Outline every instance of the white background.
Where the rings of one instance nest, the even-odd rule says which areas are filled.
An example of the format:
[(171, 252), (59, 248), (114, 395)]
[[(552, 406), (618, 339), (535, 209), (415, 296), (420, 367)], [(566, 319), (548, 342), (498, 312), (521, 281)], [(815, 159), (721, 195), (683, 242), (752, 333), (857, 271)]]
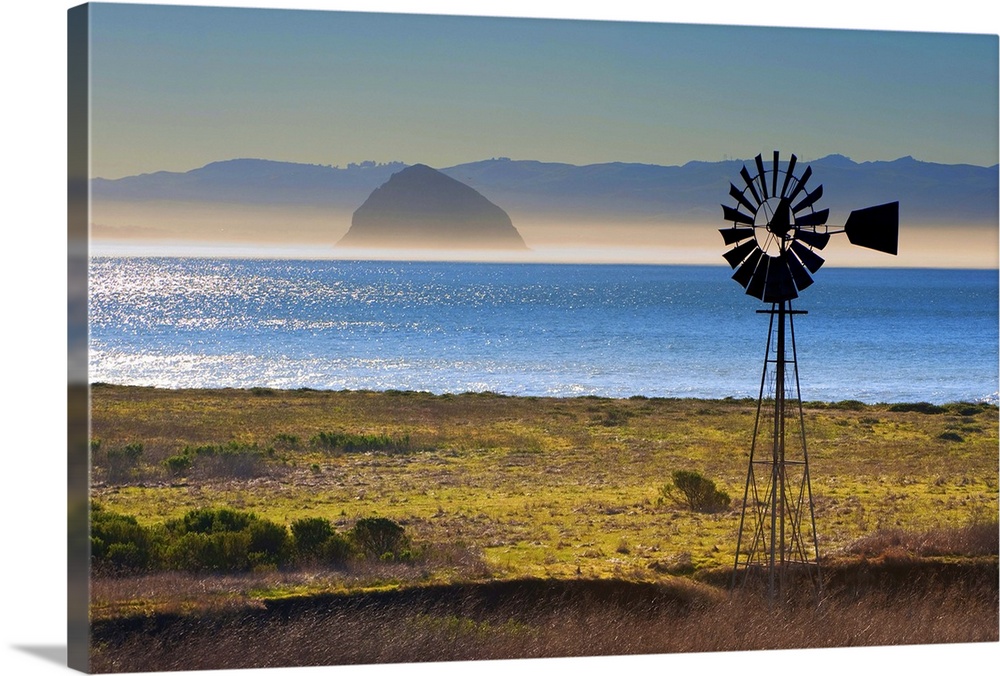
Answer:
[[(77, 3), (48, 0), (21, 0), (5, 4), (0, 26), (0, 67), (2, 71), (0, 166), (0, 229), (0, 272), (3, 284), (0, 296), (0, 479), (4, 481), (0, 533), (2, 631), (0, 661), (6, 674), (45, 674), (65, 671), (65, 566), (66, 204), (65, 196), (66, 146), (66, 10)], [(655, 7), (650, 0), (617, 0), (609, 2), (538, 0), (481, 0), (475, 3), (443, 0), (332, 0), (176, 2), (160, 0), (159, 4), (197, 4), (512, 16), (966, 32), (998, 34), (998, 8), (987, 0), (957, 0), (921, 4), (870, 0), (766, 1), (698, 0), (678, 6)], [(1000, 643), (950, 646), (573, 659), (529, 661), (261, 670), (265, 674), (325, 674), (379, 676), (390, 674), (506, 674), (512, 670), (525, 674), (630, 672), (640, 674), (709, 674), (765, 669), (775, 660), (776, 670), (806, 674), (895, 673), (934, 674), (973, 670), (1000, 663)], [(211, 672), (220, 675), (259, 673), (255, 670)]]

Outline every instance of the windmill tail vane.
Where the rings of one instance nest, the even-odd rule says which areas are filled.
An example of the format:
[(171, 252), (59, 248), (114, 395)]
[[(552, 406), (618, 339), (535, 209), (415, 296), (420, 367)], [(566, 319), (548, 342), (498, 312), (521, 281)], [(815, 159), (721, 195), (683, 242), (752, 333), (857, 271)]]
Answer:
[(734, 588), (742, 571), (744, 587), (752, 579), (765, 582), (771, 599), (787, 592), (798, 579), (793, 570), (801, 572), (819, 588), (819, 545), (809, 467), (793, 318), (807, 312), (792, 309), (791, 301), (814, 282), (813, 277), (825, 262), (820, 253), (835, 234), (846, 234), (850, 244), (894, 255), (897, 251), (899, 203), (892, 202), (851, 211), (843, 227), (829, 226), (829, 209), (816, 208), (823, 195), (823, 185), (810, 185), (813, 172), (809, 165), (800, 171), (794, 154), (783, 164), (776, 150), (769, 168), (760, 154), (749, 169), (745, 164), (740, 171), (740, 184), (730, 183), (731, 205), (722, 204), (724, 219), (732, 224), (720, 230), (725, 245), (731, 247), (722, 254), (734, 271), (732, 278), (744, 288), (746, 294), (771, 304), (770, 309), (757, 312), (771, 315), (754, 426), (733, 573)]

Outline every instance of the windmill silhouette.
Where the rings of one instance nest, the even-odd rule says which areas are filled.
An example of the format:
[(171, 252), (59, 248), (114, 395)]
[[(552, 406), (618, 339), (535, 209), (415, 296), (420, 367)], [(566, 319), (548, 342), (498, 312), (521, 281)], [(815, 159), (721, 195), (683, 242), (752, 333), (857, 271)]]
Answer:
[(814, 282), (812, 277), (825, 262), (817, 252), (825, 248), (833, 235), (845, 232), (850, 243), (896, 256), (898, 237), (898, 201), (852, 211), (842, 229), (833, 229), (828, 225), (829, 209), (815, 209), (824, 192), (822, 184), (810, 191), (811, 166), (796, 174), (797, 159), (794, 153), (783, 167), (775, 150), (770, 168), (766, 169), (761, 154), (755, 157), (755, 175), (744, 165), (740, 172), (742, 189), (731, 183), (729, 195), (735, 200), (735, 206), (722, 205), (724, 217), (733, 226), (720, 229), (725, 245), (735, 245), (722, 255), (736, 272), (732, 276), (748, 294), (770, 304), (770, 308), (756, 312), (770, 315), (769, 327), (745, 487), (733, 573), (733, 586), (764, 582), (772, 599), (805, 576), (818, 588), (820, 583), (819, 546), (811, 485), (794, 329), (794, 317), (807, 311), (792, 309), (792, 300)]

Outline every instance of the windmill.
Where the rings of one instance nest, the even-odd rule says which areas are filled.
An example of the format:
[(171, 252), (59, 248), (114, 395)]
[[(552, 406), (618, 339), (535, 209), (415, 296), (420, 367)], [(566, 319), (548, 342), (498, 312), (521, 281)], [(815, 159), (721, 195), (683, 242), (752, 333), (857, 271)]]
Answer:
[(735, 201), (734, 206), (722, 205), (724, 217), (733, 226), (720, 229), (725, 244), (734, 246), (722, 255), (735, 271), (732, 277), (750, 294), (771, 306), (756, 312), (771, 315), (750, 454), (733, 573), (733, 585), (742, 584), (765, 582), (772, 600), (794, 583), (806, 578), (819, 585), (819, 555), (794, 333), (794, 316), (807, 313), (792, 308), (792, 300), (813, 282), (813, 276), (825, 262), (817, 252), (825, 248), (833, 234), (846, 233), (851, 244), (896, 255), (898, 236), (898, 201), (852, 211), (842, 229), (833, 229), (828, 225), (829, 209), (816, 210), (824, 186), (808, 187), (813, 170), (808, 166), (797, 175), (797, 157), (793, 154), (784, 166), (775, 150), (769, 170), (760, 154), (755, 157), (756, 174), (744, 165), (740, 172), (743, 188), (730, 184), (729, 194)]

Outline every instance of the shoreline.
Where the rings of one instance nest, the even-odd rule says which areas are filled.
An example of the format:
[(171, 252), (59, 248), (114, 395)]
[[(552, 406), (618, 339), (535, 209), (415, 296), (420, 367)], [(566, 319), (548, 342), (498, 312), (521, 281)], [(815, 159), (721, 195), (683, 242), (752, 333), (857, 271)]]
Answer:
[[(567, 396), (547, 395), (511, 394), (487, 390), (455, 392), (433, 392), (425, 390), (405, 390), (389, 388), (384, 390), (358, 389), (335, 389), (329, 388), (253, 386), (243, 387), (168, 387), (152, 385), (135, 385), (98, 381), (86, 384), (88, 389), (101, 388), (115, 388), (182, 393), (242, 392), (262, 396), (280, 393), (360, 394), (394, 396), (421, 396), (445, 399), (460, 397), (490, 397), (512, 399), (558, 401), (590, 400), (622, 402), (627, 401), (654, 401), (739, 403), (744, 404), (758, 401), (757, 397), (742, 397), (650, 396), (639, 394), (621, 397), (588, 394)], [(824, 400), (802, 400), (803, 408), (842, 408), (902, 406), (928, 407), (946, 409), (951, 406), (967, 405), (992, 407), (1000, 410), (1000, 405), (994, 395), (989, 397), (948, 401), (904, 400), (869, 402), (856, 399)]]

